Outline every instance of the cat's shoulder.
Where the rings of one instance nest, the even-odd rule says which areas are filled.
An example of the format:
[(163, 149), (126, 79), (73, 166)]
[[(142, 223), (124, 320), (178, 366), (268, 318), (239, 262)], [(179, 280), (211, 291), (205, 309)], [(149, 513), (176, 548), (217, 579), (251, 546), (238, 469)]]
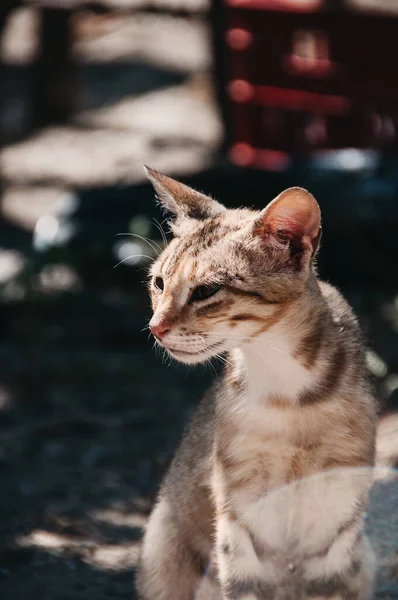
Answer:
[(347, 336), (351, 337), (351, 341), (363, 342), (363, 337), (361, 327), (352, 307), (340, 291), (332, 285), (323, 281), (318, 281), (321, 292), (324, 299), (325, 300), (334, 323), (338, 325), (341, 331), (344, 330)]
[(322, 295), (333, 314), (337, 316), (354, 316), (353, 310), (348, 302), (341, 292), (334, 286), (329, 283), (324, 281), (318, 280), (319, 285)]

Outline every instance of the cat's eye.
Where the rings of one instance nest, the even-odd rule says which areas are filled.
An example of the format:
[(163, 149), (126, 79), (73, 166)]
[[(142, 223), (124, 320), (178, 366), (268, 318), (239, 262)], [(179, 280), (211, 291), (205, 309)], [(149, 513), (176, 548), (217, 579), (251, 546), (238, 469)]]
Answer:
[(201, 301), (206, 299), (216, 294), (220, 290), (222, 286), (219, 284), (210, 284), (208, 285), (202, 285), (195, 288), (192, 294), (190, 299), (190, 303), (197, 301)]
[(164, 282), (162, 277), (159, 276), (154, 279), (154, 284), (157, 289), (161, 291), (165, 290), (164, 289)]

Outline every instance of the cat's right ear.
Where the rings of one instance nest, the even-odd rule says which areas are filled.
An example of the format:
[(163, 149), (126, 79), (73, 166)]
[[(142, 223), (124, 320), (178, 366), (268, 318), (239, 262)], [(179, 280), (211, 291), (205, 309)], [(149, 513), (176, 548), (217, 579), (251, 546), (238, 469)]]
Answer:
[(254, 222), (253, 232), (263, 239), (265, 243), (272, 245), (275, 240), (281, 241), (289, 247), (295, 264), (299, 266), (309, 262), (316, 255), (321, 237), (321, 213), (317, 202), (312, 194), (301, 188), (295, 187), (284, 191), (263, 210)]
[(314, 197), (307, 190), (297, 187), (293, 187), (284, 191), (267, 206), (256, 220), (254, 226), (254, 232), (266, 241), (275, 238), (282, 238), (294, 247), (296, 253), (299, 249), (302, 253), (313, 257), (316, 253), (319, 245), (321, 234), (321, 215), (319, 206)]
[(144, 170), (146, 175), (151, 182), (154, 188), (160, 204), (169, 212), (177, 218), (188, 218), (200, 220), (213, 217), (225, 211), (225, 207), (211, 198), (189, 187), (146, 166), (145, 165)]

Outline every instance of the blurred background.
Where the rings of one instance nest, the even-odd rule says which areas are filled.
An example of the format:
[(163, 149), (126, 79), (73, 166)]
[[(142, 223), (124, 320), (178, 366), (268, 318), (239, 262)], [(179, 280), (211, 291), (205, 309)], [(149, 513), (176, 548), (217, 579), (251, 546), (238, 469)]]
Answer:
[[(357, 311), (368, 338), (368, 364), (380, 404), (378, 465), (394, 469), (398, 464), (398, 208), (398, 79), (397, 74), (398, 0), (213, 0), (42, 0), (21, 2), (0, 0), (0, 597), (5, 600), (132, 598), (133, 575), (141, 534), (161, 477), (169, 463), (185, 423), (219, 367), (190, 370), (162, 364), (144, 330), (151, 314), (145, 284), (147, 266), (163, 245), (167, 228), (142, 173), (145, 163), (218, 198), (228, 206), (246, 205), (261, 208), (290, 184), (305, 186), (317, 197), (323, 211), (324, 233), (319, 268), (321, 276), (339, 287)], [(369, 525), (381, 563), (377, 598), (398, 598), (398, 486), (395, 480), (375, 487)]]

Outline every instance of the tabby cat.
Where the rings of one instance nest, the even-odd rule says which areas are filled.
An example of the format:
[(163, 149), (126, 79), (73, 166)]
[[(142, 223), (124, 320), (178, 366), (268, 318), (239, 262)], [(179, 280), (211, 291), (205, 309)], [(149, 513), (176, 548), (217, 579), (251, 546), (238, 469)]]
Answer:
[(146, 172), (162, 205), (175, 216), (171, 226), (174, 237), (151, 267), (150, 286), (153, 308), (150, 328), (159, 345), (178, 361), (189, 364), (201, 363), (221, 354), (225, 361), (224, 373), (202, 401), (165, 478), (145, 533), (136, 579), (140, 600), (370, 600), (375, 570), (372, 550), (363, 530), (374, 461), (376, 416), (374, 399), (368, 384), (361, 331), (349, 306), (336, 289), (317, 278), (314, 262), (321, 236), (320, 209), (312, 194), (301, 188), (288, 188), (262, 210), (228, 209), (216, 201), (149, 168)]

